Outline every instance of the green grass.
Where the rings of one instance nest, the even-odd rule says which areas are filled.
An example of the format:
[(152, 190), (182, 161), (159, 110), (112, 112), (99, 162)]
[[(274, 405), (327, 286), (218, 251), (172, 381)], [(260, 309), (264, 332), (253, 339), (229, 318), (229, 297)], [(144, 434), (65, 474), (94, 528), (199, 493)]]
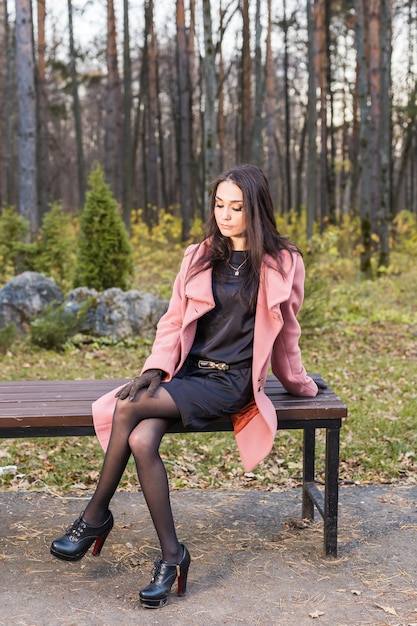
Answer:
[[(308, 371), (321, 373), (348, 406), (350, 415), (342, 430), (341, 451), (341, 478), (348, 482), (362, 483), (406, 481), (415, 483), (417, 476), (417, 316), (416, 296), (417, 271), (409, 261), (397, 255), (397, 264), (402, 266), (402, 274), (388, 274), (374, 281), (361, 282), (355, 276), (353, 259), (345, 276), (330, 276), (327, 293), (322, 298), (323, 310), (304, 327), (302, 342), (303, 359)], [(189, 434), (182, 437), (166, 435), (161, 448), (172, 488), (238, 488), (281, 489), (298, 484), (301, 479), (301, 432), (279, 432), (272, 454), (253, 472), (247, 475), (241, 466), (232, 434)], [(16, 465), (18, 474), (7, 473), (0, 477), (0, 488), (10, 490), (39, 489), (61, 494), (71, 491), (93, 490), (104, 455), (93, 437), (92, 438), (0, 440), (0, 466)], [(135, 375), (150, 349), (152, 337), (113, 345), (105, 341), (67, 345), (62, 353), (42, 350), (31, 345), (27, 339), (16, 340), (5, 354), (0, 354), (0, 380), (79, 378), (109, 378)], [(176, 245), (169, 249), (161, 243), (153, 253), (159, 262), (152, 261), (150, 252), (138, 260), (136, 287), (148, 291), (167, 297), (183, 253)], [(121, 484), (121, 490), (138, 489), (133, 463), (130, 463)], [(323, 440), (318, 447), (320, 472), (323, 465)]]

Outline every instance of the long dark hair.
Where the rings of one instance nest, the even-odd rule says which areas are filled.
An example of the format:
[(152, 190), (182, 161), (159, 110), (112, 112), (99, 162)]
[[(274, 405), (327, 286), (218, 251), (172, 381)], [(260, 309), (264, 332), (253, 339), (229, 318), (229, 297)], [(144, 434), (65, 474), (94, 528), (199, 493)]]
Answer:
[(221, 182), (230, 181), (234, 183), (241, 189), (243, 198), (243, 209), (246, 214), (246, 250), (248, 257), (248, 270), (245, 274), (245, 282), (242, 286), (249, 295), (249, 307), (254, 310), (258, 291), (262, 264), (265, 254), (271, 255), (276, 261), (276, 267), (281, 274), (285, 276), (280, 257), (281, 250), (287, 250), (291, 255), (298, 250), (296, 246), (292, 244), (278, 232), (274, 215), (274, 210), (268, 182), (262, 171), (256, 166), (249, 164), (243, 164), (234, 167), (218, 176), (212, 183), (209, 213), (206, 225), (206, 235), (210, 240), (210, 245), (206, 247), (198, 265), (193, 274), (211, 266), (215, 268), (230, 261), (233, 250), (231, 239), (223, 236), (219, 230), (214, 215), (217, 187)]

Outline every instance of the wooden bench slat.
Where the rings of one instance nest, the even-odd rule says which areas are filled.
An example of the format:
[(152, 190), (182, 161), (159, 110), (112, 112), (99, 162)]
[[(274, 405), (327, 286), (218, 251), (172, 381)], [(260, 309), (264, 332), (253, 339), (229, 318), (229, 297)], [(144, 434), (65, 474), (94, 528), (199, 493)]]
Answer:
[[(0, 429), (16, 427), (39, 426), (49, 424), (50, 419), (59, 418), (60, 422), (70, 425), (74, 419), (82, 420), (84, 425), (91, 426), (91, 404), (99, 396), (125, 383), (129, 379), (118, 379), (114, 380), (95, 380), (27, 381), (20, 381), (8, 383), (0, 382)], [(342, 419), (347, 415), (347, 408), (330, 389), (316, 398), (297, 397), (289, 395), (275, 377), (269, 376), (266, 385), (266, 391), (273, 403), (279, 420), (313, 420)]]

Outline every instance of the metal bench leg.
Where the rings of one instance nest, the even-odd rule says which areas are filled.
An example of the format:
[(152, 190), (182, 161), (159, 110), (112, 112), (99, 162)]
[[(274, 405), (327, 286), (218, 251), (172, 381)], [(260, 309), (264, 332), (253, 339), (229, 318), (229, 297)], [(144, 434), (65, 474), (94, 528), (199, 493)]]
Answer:
[(314, 502), (306, 485), (314, 483), (315, 479), (315, 428), (305, 428), (303, 435), (304, 440), (303, 455), (303, 490), (302, 513), (303, 520), (304, 519), (314, 520)]
[(339, 468), (339, 458), (340, 428), (330, 428), (326, 430), (326, 448), (325, 471), (324, 517), (324, 548), (326, 556), (337, 556), (338, 509), (338, 490)]

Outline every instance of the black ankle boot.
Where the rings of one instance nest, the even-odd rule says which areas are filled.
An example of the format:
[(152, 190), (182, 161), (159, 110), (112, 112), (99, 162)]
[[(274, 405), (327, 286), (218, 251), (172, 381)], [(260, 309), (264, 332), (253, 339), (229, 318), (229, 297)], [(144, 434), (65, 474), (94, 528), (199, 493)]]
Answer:
[(187, 578), (189, 566), (191, 561), (190, 554), (185, 546), (181, 544), (183, 551), (183, 555), (179, 564), (169, 564), (160, 558), (156, 561), (152, 579), (150, 584), (140, 592), (139, 596), (141, 605), (145, 608), (159, 608), (164, 606), (167, 602), (169, 593), (178, 575), (178, 596), (183, 596), (186, 592)]
[(79, 560), (83, 557), (94, 542), (95, 544), (92, 552), (93, 556), (98, 556), (100, 553), (105, 541), (113, 526), (114, 520), (111, 512), (109, 510), (109, 515), (105, 522), (99, 527), (94, 527), (90, 525), (83, 519), (82, 514), (75, 521), (66, 531), (64, 535), (52, 543), (50, 550), (52, 555), (59, 559), (67, 561), (75, 561)]

